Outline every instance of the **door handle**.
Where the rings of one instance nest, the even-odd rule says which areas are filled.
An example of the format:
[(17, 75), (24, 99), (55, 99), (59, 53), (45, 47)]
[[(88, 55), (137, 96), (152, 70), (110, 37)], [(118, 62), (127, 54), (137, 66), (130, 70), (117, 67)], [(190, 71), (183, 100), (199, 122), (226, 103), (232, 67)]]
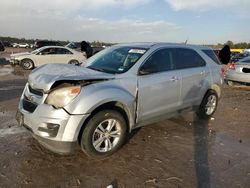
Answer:
[(174, 76), (170, 79), (172, 82), (178, 81), (180, 79), (178, 77)]
[(205, 75), (205, 71), (204, 70), (200, 72), (201, 75)]

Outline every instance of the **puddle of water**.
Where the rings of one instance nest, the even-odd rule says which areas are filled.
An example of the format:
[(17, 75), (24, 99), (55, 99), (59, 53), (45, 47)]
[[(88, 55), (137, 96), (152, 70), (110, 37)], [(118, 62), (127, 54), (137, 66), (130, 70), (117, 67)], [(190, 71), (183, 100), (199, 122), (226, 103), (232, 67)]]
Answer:
[(0, 129), (0, 137), (4, 137), (8, 135), (14, 134), (18, 134), (23, 133), (26, 131), (23, 127), (17, 126), (13, 126), (15, 127), (8, 128)]
[(1, 67), (0, 68), (0, 76), (5, 76), (11, 74), (13, 72), (13, 68), (9, 65)]

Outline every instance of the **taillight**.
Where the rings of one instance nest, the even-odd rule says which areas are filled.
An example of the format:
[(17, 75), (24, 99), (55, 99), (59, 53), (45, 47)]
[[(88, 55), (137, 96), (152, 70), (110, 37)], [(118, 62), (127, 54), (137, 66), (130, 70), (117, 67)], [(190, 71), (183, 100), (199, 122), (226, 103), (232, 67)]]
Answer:
[(223, 66), (221, 68), (221, 72), (222, 78), (224, 78), (225, 70)]
[(235, 64), (233, 62), (231, 65), (230, 63), (229, 69), (231, 70), (235, 70)]

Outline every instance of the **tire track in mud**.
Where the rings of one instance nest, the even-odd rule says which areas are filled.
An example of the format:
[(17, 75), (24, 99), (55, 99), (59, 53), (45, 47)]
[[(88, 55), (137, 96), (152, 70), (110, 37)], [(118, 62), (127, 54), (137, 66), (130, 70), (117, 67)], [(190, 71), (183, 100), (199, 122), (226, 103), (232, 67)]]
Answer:
[(0, 81), (0, 91), (1, 95), (0, 102), (3, 101), (15, 98), (20, 97), (26, 82), (28, 81), (25, 79), (14, 79), (16, 80), (12, 80)]

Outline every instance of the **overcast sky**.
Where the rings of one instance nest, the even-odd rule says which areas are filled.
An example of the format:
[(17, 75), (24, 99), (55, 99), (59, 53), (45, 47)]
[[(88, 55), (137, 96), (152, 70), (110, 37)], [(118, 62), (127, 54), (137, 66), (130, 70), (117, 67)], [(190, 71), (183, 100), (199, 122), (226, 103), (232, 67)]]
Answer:
[(250, 0), (146, 0), (0, 0), (0, 36), (6, 36), (47, 39), (76, 41), (87, 40), (91, 42), (95, 40), (110, 42), (139, 42), (146, 41), (183, 42), (188, 39), (188, 43), (211, 44), (223, 43), (230, 39), (234, 42), (250, 42)]

